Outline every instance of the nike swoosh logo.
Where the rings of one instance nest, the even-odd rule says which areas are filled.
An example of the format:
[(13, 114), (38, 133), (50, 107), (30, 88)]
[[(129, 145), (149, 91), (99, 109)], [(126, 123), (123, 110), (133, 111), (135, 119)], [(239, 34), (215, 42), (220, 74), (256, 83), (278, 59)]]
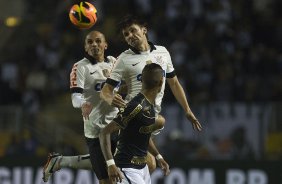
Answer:
[(132, 64), (132, 66), (135, 66), (141, 62), (137, 62), (139, 63)]
[(90, 72), (90, 76), (91, 75), (97, 72), (98, 71), (93, 71), (95, 72)]

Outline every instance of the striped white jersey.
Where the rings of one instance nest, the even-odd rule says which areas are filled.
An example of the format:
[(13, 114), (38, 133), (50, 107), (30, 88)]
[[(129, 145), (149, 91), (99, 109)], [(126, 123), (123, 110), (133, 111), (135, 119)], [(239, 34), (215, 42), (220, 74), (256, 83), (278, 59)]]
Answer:
[(110, 73), (116, 60), (114, 57), (108, 56), (105, 62), (97, 62), (91, 58), (84, 58), (73, 65), (73, 67), (70, 76), (70, 88), (72, 93), (82, 93), (85, 101), (89, 102), (94, 106), (89, 116), (89, 120), (84, 120), (84, 132), (86, 137), (91, 138), (95, 138), (99, 136), (100, 130), (106, 126), (116, 116), (118, 109), (108, 105), (105, 101), (100, 98), (100, 93), (101, 89)]
[[(171, 78), (175, 76), (174, 68), (172, 63), (170, 54), (165, 47), (161, 46), (155, 46), (150, 42), (151, 50), (144, 52), (139, 52), (132, 48), (125, 51), (119, 56), (116, 64), (111, 73), (110, 77), (106, 82), (115, 86), (119, 81), (124, 80), (127, 85), (128, 91), (126, 98), (126, 100), (130, 100), (140, 92), (142, 87), (141, 78), (142, 71), (146, 64), (151, 63), (155, 63), (160, 65), (164, 71), (164, 77)], [(156, 99), (156, 105), (160, 107), (164, 93), (165, 86), (165, 82), (164, 82), (161, 90)]]

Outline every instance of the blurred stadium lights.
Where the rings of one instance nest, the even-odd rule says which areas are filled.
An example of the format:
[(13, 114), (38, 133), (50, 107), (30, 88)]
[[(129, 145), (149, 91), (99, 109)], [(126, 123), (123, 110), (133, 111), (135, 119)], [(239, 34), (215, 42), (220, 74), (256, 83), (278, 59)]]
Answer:
[(20, 24), (20, 18), (19, 17), (15, 17), (11, 16), (12, 17), (7, 17), (5, 21), (5, 25), (8, 27), (14, 27)]

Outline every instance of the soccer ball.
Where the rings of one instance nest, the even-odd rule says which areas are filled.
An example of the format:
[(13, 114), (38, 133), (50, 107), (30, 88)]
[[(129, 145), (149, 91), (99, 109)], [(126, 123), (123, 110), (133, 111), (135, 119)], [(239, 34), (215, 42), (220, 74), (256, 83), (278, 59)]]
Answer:
[(91, 3), (84, 1), (81, 2), (77, 4), (74, 4), (71, 8), (69, 12), (69, 16), (70, 20), (74, 25), (80, 29), (88, 29), (90, 28), (96, 23), (97, 19), (97, 14), (96, 16), (97, 11), (95, 7)]

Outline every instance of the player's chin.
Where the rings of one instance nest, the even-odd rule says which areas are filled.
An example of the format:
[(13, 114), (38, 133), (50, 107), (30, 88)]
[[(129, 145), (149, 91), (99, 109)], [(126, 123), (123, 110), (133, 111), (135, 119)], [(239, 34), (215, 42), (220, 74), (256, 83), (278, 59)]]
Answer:
[(130, 46), (134, 47), (138, 46), (139, 43), (138, 40), (131, 40), (129, 43)]

